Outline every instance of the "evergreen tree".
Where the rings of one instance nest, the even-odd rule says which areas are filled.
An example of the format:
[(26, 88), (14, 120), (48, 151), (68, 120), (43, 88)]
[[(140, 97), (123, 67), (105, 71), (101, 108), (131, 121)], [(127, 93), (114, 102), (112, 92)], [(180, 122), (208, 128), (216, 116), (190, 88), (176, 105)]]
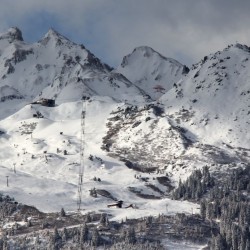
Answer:
[(101, 224), (99, 225), (105, 226), (106, 225), (106, 221), (107, 215), (104, 213), (102, 213), (100, 219), (99, 223)]
[(0, 249), (3, 249), (3, 246), (4, 242), (2, 238), (0, 238)]
[(88, 213), (85, 218), (85, 223), (87, 223), (91, 222), (91, 217), (89, 213)]
[(245, 250), (250, 250), (250, 242), (249, 237), (246, 241), (245, 248)]
[(62, 242), (65, 243), (66, 243), (69, 237), (69, 236), (67, 228), (64, 227), (62, 233)]
[(206, 218), (206, 201), (204, 200), (202, 200), (200, 204), (200, 214), (203, 220)]
[(89, 231), (87, 226), (86, 223), (80, 228), (80, 246), (82, 247), (84, 242), (87, 242), (88, 241), (88, 237)]
[(219, 234), (215, 237), (214, 248), (212, 249), (217, 250), (226, 250), (223, 244), (223, 239), (221, 235)]
[(125, 240), (126, 242), (131, 244), (135, 244), (136, 240), (135, 230), (134, 227), (129, 227), (128, 231), (127, 231)]
[(64, 208), (61, 208), (60, 215), (61, 217), (65, 217), (66, 215)]
[(122, 241), (125, 241), (127, 237), (127, 230), (123, 228), (121, 232), (120, 237)]
[(50, 237), (50, 243), (49, 241), (50, 250), (57, 250), (61, 249), (62, 245), (62, 239), (58, 232), (58, 230), (55, 226), (53, 234)]
[(100, 236), (98, 231), (95, 227), (92, 233), (92, 245), (94, 246), (98, 246), (100, 243)]

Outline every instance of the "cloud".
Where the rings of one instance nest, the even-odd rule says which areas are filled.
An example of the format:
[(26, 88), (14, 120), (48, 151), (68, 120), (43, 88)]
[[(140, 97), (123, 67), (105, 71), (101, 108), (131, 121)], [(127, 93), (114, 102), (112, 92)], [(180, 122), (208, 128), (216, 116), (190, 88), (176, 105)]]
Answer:
[(61, 33), (72, 40), (83, 44), (104, 61), (114, 66), (121, 62), (123, 56), (132, 51), (136, 46), (147, 45), (152, 47), (164, 55), (178, 60), (183, 63), (190, 64), (200, 60), (203, 56), (221, 49), (232, 43), (238, 42), (250, 45), (250, 30), (249, 25), (250, 17), (248, 12), (250, 5), (249, 0), (188, 0), (126, 0), (122, 1), (116, 0), (45, 0), (41, 1), (27, 0), (12, 1), (8, 0), (0, 0), (1, 7), (0, 12), (0, 32), (11, 26), (19, 26), (22, 30), (25, 38), (31, 41), (39, 40), (49, 28), (53, 27)]

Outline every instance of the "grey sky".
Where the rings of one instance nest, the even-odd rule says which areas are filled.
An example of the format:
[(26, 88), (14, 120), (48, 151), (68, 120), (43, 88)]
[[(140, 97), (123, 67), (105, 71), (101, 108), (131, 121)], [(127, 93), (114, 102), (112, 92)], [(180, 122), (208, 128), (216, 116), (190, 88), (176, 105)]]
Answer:
[(15, 26), (21, 28), (25, 41), (32, 42), (39, 40), (51, 26), (70, 39), (78, 43), (82, 43), (98, 57), (114, 67), (121, 62), (123, 56), (131, 52), (135, 47), (143, 45), (150, 46), (164, 55), (178, 60), (182, 63), (189, 65), (199, 60), (206, 55), (221, 49), (232, 43), (239, 42), (250, 46), (250, 0), (245, 0), (0, 0), (0, 32), (4, 32), (8, 27)]

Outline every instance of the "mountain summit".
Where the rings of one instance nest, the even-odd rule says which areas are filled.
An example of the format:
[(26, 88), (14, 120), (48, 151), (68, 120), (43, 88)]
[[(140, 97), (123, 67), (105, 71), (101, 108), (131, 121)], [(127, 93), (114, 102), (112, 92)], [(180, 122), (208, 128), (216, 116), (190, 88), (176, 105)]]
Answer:
[(69, 39), (62, 35), (52, 28), (50, 28), (46, 34), (44, 36), (39, 42), (41, 44), (45, 46), (49, 43), (53, 43), (55, 47), (56, 46), (60, 46), (63, 45), (72, 46), (76, 45), (76, 44), (69, 40)]
[(167, 58), (162, 55), (151, 48), (146, 46), (142, 46), (134, 49), (132, 53), (124, 57), (121, 64), (117, 69), (117, 71), (127, 77), (128, 79), (139, 87), (145, 90), (145, 92), (149, 95), (154, 99), (158, 99), (162, 93), (156, 93), (155, 87), (160, 85), (165, 93), (172, 88), (174, 83), (175, 83), (182, 79), (189, 70), (186, 66), (171, 58)]
[(206, 56), (198, 63), (192, 66), (191, 70), (184, 80), (175, 85), (174, 89), (165, 94), (162, 98), (162, 102), (168, 107), (167, 112), (172, 115), (179, 118), (180, 123), (194, 133), (199, 135), (200, 139), (212, 144), (221, 142), (240, 147), (249, 147), (249, 129), (250, 125), (249, 121), (250, 115), (250, 87), (249, 83), (250, 75), (250, 48), (244, 45), (239, 44), (235, 44), (229, 46), (223, 50)]
[(22, 32), (17, 28), (10, 28), (7, 32), (0, 35), (0, 97), (2, 101), (13, 99), (30, 101), (33, 99), (44, 98), (61, 99), (80, 99), (94, 95), (107, 96), (117, 101), (124, 100), (134, 100), (138, 98), (145, 100), (147, 97), (143, 90), (140, 89), (119, 73), (112, 72), (112, 68), (105, 64), (82, 45), (76, 44), (71, 41), (51, 28), (42, 39), (36, 43), (30, 44), (24, 42), (22, 38)]
[(14, 41), (23, 41), (22, 33), (17, 27), (13, 27), (9, 29), (7, 29), (9, 30), (5, 33), (0, 34), (0, 40), (8, 40), (9, 43), (10, 41), (10, 43)]

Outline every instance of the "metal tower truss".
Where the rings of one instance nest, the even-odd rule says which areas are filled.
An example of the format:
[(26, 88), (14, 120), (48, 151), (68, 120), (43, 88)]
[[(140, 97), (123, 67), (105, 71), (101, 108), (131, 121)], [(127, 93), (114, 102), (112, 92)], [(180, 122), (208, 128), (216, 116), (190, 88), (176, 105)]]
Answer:
[(82, 105), (81, 120), (81, 136), (80, 155), (80, 163), (79, 170), (78, 187), (78, 191), (77, 208), (79, 212), (81, 210), (82, 198), (83, 179), (84, 173), (84, 160), (85, 142), (85, 126), (86, 108), (86, 102), (82, 101)]

